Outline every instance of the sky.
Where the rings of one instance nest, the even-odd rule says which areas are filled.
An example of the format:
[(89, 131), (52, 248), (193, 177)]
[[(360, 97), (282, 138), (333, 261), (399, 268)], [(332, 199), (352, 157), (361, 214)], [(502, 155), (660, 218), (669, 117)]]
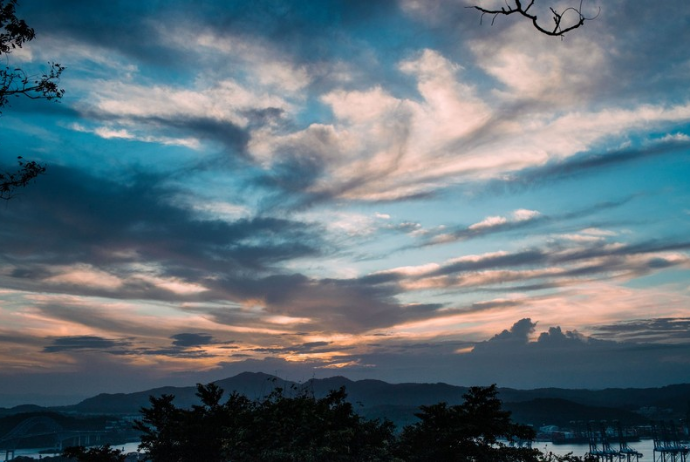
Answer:
[[(6, 64), (38, 73), (54, 61), (66, 67), (60, 85), (67, 91), (60, 103), (14, 98), (0, 117), (0, 164), (11, 170), (17, 155), (46, 164), (47, 172), (0, 207), (0, 404), (63, 404), (102, 392), (132, 392), (162, 385), (188, 385), (225, 378), (244, 371), (260, 371), (297, 381), (340, 375), (357, 379), (531, 388), (655, 387), (690, 381), (690, 35), (690, 5), (686, 0), (644, 1), (584, 0), (583, 14), (592, 20), (561, 38), (540, 34), (526, 18), (481, 16), (471, 0), (165, 1), (21, 0), (16, 13), (37, 31), (35, 40), (5, 57)], [(534, 6), (548, 26), (548, 7), (565, 8), (581, 2), (541, 0)], [(502, 1), (481, 0), (482, 7), (502, 6)]]

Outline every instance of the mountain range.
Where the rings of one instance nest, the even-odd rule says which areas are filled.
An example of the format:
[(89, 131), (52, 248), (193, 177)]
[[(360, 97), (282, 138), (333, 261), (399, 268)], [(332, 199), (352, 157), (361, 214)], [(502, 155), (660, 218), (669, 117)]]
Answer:
[[(635, 389), (636, 388), (594, 390), (549, 388), (526, 390), (499, 388), (499, 396), (515, 421), (536, 426), (549, 425), (567, 426), (570, 421), (617, 420), (626, 425), (641, 425), (653, 420), (666, 420), (690, 417), (690, 383), (657, 388)], [(414, 414), (421, 405), (429, 405), (444, 401), (452, 405), (461, 403), (468, 388), (441, 383), (409, 383), (393, 384), (377, 380), (363, 380), (353, 381), (341, 376), (322, 379), (313, 379), (303, 383), (290, 382), (268, 374), (246, 372), (214, 383), (227, 392), (237, 392), (253, 399), (261, 399), (280, 386), (287, 394), (306, 390), (318, 397), (324, 396), (331, 390), (345, 387), (349, 400), (360, 414), (369, 418), (388, 418), (400, 427), (415, 421)], [(142, 407), (149, 406), (149, 396), (174, 395), (177, 406), (187, 407), (199, 403), (195, 386), (185, 387), (163, 387), (133, 393), (101, 394), (69, 406), (45, 407), (27, 405), (0, 409), (0, 416), (47, 411), (75, 415), (137, 415)]]

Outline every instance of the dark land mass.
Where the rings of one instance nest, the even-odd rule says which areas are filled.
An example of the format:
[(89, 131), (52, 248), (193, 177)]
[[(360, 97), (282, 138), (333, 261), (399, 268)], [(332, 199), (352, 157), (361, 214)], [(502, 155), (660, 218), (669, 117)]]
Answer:
[[(530, 390), (499, 388), (499, 396), (507, 410), (511, 411), (515, 421), (537, 427), (545, 425), (568, 426), (572, 421), (617, 420), (627, 426), (644, 425), (653, 420), (667, 420), (688, 418), (690, 411), (690, 383), (657, 388), (637, 389), (632, 388), (595, 390), (550, 388)], [(349, 400), (360, 414), (368, 418), (389, 418), (400, 428), (415, 421), (419, 406), (433, 404), (444, 401), (452, 405), (460, 404), (468, 388), (440, 383), (430, 384), (414, 383), (392, 384), (376, 380), (353, 381), (343, 377), (310, 380), (304, 383), (296, 383), (263, 373), (243, 373), (215, 382), (227, 393), (236, 392), (252, 399), (261, 399), (280, 386), (287, 395), (308, 392), (318, 398), (323, 397), (331, 390), (345, 387)], [(41, 414), (60, 415), (62, 419), (73, 419), (64, 425), (90, 427), (95, 421), (84, 419), (88, 416), (108, 416), (112, 419), (138, 415), (142, 407), (149, 407), (149, 396), (174, 395), (177, 407), (189, 407), (199, 403), (194, 386), (186, 387), (163, 387), (134, 393), (102, 394), (82, 401), (75, 405), (45, 408), (26, 404), (12, 408), (0, 408), (0, 437), (25, 417)]]
[(573, 427), (582, 428), (590, 421), (617, 421), (627, 426), (637, 426), (649, 424), (650, 419), (644, 415), (624, 409), (610, 407), (590, 406), (563, 399), (553, 398), (539, 398), (528, 401), (504, 403), (504, 409), (511, 411), (513, 420), (523, 423), (528, 423), (538, 428), (547, 425), (555, 425), (561, 427)]

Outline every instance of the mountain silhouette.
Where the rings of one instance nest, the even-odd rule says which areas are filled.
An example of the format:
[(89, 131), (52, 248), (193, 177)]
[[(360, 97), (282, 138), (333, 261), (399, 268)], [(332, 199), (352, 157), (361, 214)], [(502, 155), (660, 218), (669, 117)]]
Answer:
[[(514, 420), (518, 422), (536, 425), (551, 424), (563, 424), (575, 420), (616, 420), (630, 424), (641, 424), (652, 418), (684, 418), (690, 408), (690, 383), (657, 388), (637, 389), (614, 389), (594, 390), (549, 388), (530, 390), (499, 388), (499, 395), (506, 409), (512, 411)], [(460, 404), (468, 388), (441, 383), (406, 383), (394, 384), (372, 379), (354, 381), (341, 376), (309, 380), (303, 383), (294, 382), (264, 373), (245, 372), (238, 375), (214, 382), (228, 394), (234, 392), (244, 395), (253, 400), (263, 399), (278, 387), (286, 394), (311, 393), (317, 398), (324, 397), (329, 391), (345, 387), (349, 400), (360, 414), (369, 418), (389, 418), (400, 426), (413, 422), (419, 406), (434, 404), (443, 401), (451, 405)], [(84, 400), (74, 405), (46, 408), (35, 406), (20, 406), (10, 409), (0, 409), (0, 415), (16, 414), (29, 409), (33, 411), (40, 409), (76, 414), (137, 415), (142, 407), (149, 407), (151, 396), (174, 395), (176, 406), (189, 407), (199, 403), (195, 386), (181, 387), (168, 386), (132, 393), (101, 394)]]

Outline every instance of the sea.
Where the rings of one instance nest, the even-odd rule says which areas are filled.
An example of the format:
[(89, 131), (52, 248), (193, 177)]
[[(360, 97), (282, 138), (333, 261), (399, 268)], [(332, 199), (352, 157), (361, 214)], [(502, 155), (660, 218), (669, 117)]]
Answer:
[[(55, 453), (51, 452), (47, 449), (33, 448), (35, 449), (17, 449), (15, 452), (15, 458), (21, 456), (30, 457), (39, 460), (43, 457), (59, 455), (59, 452)], [(112, 448), (122, 450), (124, 453), (137, 452), (138, 448), (139, 442), (132, 442), (119, 445), (113, 445)], [(5, 456), (4, 451), (0, 454), (0, 461), (4, 461)]]
[[(588, 452), (589, 448), (587, 444), (560, 444), (556, 445), (549, 442), (534, 442), (533, 447), (540, 450), (545, 453), (552, 452), (559, 455), (570, 453), (577, 456), (583, 456)], [(630, 443), (628, 446), (644, 455), (638, 460), (641, 462), (654, 462), (653, 450), (654, 446), (652, 439), (644, 439), (638, 442)], [(22, 455), (38, 459), (42, 456), (51, 455), (53, 454), (41, 454), (39, 449), (16, 450), (15, 457)], [(113, 448), (123, 450), (124, 453), (137, 452), (139, 442), (133, 442), (122, 445), (113, 446)]]
[[(568, 453), (571, 453), (576, 456), (584, 456), (589, 450), (588, 444), (553, 444), (549, 442), (533, 442), (533, 447), (540, 450), (545, 453), (552, 452), (559, 455), (564, 455)], [(654, 446), (654, 439), (642, 439), (641, 441), (628, 443), (628, 446), (643, 455), (640, 457), (639, 462), (654, 462), (654, 456), (653, 452)], [(619, 445), (611, 443), (611, 449), (617, 449)]]

